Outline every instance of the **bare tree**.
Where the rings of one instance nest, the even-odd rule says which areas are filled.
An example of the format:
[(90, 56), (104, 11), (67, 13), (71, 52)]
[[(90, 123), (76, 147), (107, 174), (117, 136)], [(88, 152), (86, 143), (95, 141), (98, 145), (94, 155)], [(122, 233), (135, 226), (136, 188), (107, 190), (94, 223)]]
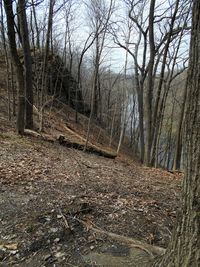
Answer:
[(187, 93), (187, 80), (184, 89), (182, 105), (181, 109), (181, 113), (178, 124), (176, 136), (176, 143), (174, 159), (173, 168), (175, 170), (180, 170), (181, 164), (182, 147), (183, 131), (183, 126), (185, 110), (185, 106)]
[(44, 56), (44, 60), (42, 74), (42, 90), (41, 95), (40, 114), (40, 131), (44, 130), (43, 129), (43, 116), (45, 105), (46, 105), (45, 96), (47, 93), (47, 75), (46, 75), (48, 64), (49, 63), (48, 60), (50, 48), (51, 37), (52, 33), (53, 21), (54, 10), (55, 0), (49, 0), (49, 8), (48, 21), (46, 38)]
[[(163, 101), (162, 97), (166, 95), (163, 89), (168, 88), (163, 85), (165, 79), (166, 63), (172, 43), (179, 40), (189, 28), (187, 25), (189, 18), (190, 7), (187, 2), (181, 5), (179, 0), (175, 0), (167, 6), (163, 6), (163, 12), (161, 16), (158, 12), (159, 4), (155, 1), (143, 1), (127, 0), (125, 2), (128, 9), (128, 14), (130, 22), (126, 23), (129, 35), (135, 37), (130, 39), (128, 47), (124, 41), (125, 37), (124, 30), (121, 37), (118, 33), (114, 32), (115, 41), (119, 46), (128, 51), (134, 63), (134, 77), (135, 85), (138, 97), (139, 122), (140, 128), (140, 147), (141, 161), (143, 161), (145, 156), (145, 164), (150, 165), (154, 164), (155, 150), (160, 120), (160, 109), (163, 105)], [(146, 7), (149, 7), (149, 12), (144, 12)], [(117, 24), (121, 27), (119, 23)]]
[(94, 96), (92, 106), (93, 104), (93, 117), (98, 118), (101, 122), (102, 113), (101, 90), (100, 67), (101, 62), (102, 64), (102, 55), (105, 44), (106, 38), (107, 33), (108, 35), (108, 29), (110, 20), (113, 13), (114, 7), (114, 1), (110, 0), (109, 5), (106, 4), (106, 1), (102, 0), (98, 1), (94, 0), (96, 1), (90, 1), (88, 5), (90, 22), (92, 28), (96, 36), (95, 42), (94, 53), (94, 89), (93, 87), (94, 92)]
[(36, 4), (35, 5), (34, 0), (31, 0), (33, 13), (34, 22), (35, 26), (36, 34), (36, 45), (37, 49), (40, 49), (40, 32), (39, 30), (37, 18), (35, 6)]
[(24, 57), (24, 63), (25, 73), (24, 72), (25, 85), (25, 127), (31, 129), (33, 128), (33, 92), (32, 79), (33, 81), (32, 74), (32, 61), (30, 48), (28, 28), (26, 14), (26, 9), (25, 0), (22, 0), (18, 2), (18, 15), (20, 27), (21, 38)]
[(8, 103), (8, 119), (11, 120), (11, 96), (9, 78), (10, 77), (9, 72), (9, 57), (7, 49), (6, 40), (5, 31), (4, 22), (3, 5), (4, 4), (0, 3), (1, 19), (1, 36), (3, 47), (4, 52), (5, 56), (6, 68), (7, 78), (6, 76), (7, 86)]
[(106, 1), (102, 0), (100, 1), (90, 1), (89, 6), (89, 13), (91, 21), (91, 25), (93, 29), (96, 38), (95, 39), (95, 44), (94, 67), (94, 72), (91, 97), (91, 107), (90, 118), (88, 124), (87, 136), (86, 140), (85, 149), (86, 149), (89, 137), (91, 121), (92, 117), (98, 118), (99, 117), (100, 122), (102, 118), (101, 88), (100, 75), (100, 70), (101, 58), (104, 47), (106, 36), (108, 30), (109, 24), (110, 19), (113, 12), (114, 4), (114, 2), (115, 1), (111, 0), (107, 8)]
[(17, 50), (16, 42), (14, 25), (15, 25), (13, 9), (13, 4), (11, 0), (4, 0), (4, 6), (6, 14), (7, 22), (8, 35), (10, 50), (12, 58), (13, 63), (15, 68), (17, 81), (18, 93), (18, 100), (17, 123), (16, 127), (19, 134), (23, 134), (24, 132), (24, 125), (25, 105), (25, 95), (24, 84), (23, 67), (18, 55)]
[(167, 250), (164, 256), (157, 260), (152, 266), (187, 266), (185, 267), (194, 266), (199, 266), (200, 262), (200, 236), (199, 232), (200, 228), (199, 226), (200, 216), (199, 212), (200, 202), (199, 204), (200, 196), (200, 189), (199, 185), (200, 173), (200, 126), (199, 128), (200, 120), (200, 95), (199, 91), (200, 85), (200, 66), (199, 62), (200, 56), (199, 52), (200, 50), (200, 0), (193, 0), (193, 14), (192, 19), (193, 19), (191, 36), (190, 57), (188, 76), (188, 90), (186, 104), (186, 116), (184, 128), (184, 137), (185, 145), (184, 149), (185, 153), (185, 176), (183, 186), (183, 200), (181, 209), (181, 213), (178, 217), (178, 222)]

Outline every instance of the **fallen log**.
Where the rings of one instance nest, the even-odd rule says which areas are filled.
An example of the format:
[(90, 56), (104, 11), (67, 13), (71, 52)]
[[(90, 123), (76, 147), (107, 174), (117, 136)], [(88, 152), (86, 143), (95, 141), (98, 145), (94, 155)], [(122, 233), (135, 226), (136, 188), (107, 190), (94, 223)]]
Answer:
[(112, 159), (115, 159), (117, 155), (113, 153), (102, 149), (90, 143), (85, 150), (85, 144), (83, 139), (81, 144), (81, 141), (80, 143), (78, 142), (72, 141), (68, 139), (63, 135), (59, 135), (59, 137), (58, 138), (54, 138), (53, 136), (47, 134), (41, 133), (39, 133), (33, 130), (25, 129), (25, 135), (33, 136), (34, 137), (43, 139), (44, 141), (53, 142), (58, 141), (60, 145), (62, 145), (66, 147), (84, 151), (90, 153), (97, 154), (95, 155), (101, 156)]
[(37, 138), (39, 138), (45, 141), (51, 142), (52, 143), (56, 141), (56, 139), (52, 136), (48, 134), (36, 132), (36, 131), (28, 129), (25, 129), (24, 131), (24, 135), (31, 136)]
[(74, 141), (68, 140), (65, 136), (61, 135), (56, 139), (58, 140), (59, 144), (69, 148), (72, 148), (84, 151), (90, 153), (97, 154), (95, 155), (101, 156), (112, 159), (115, 159), (117, 155), (113, 153), (103, 150), (100, 148), (94, 145), (89, 144), (85, 150), (85, 144), (83, 143), (79, 143)]

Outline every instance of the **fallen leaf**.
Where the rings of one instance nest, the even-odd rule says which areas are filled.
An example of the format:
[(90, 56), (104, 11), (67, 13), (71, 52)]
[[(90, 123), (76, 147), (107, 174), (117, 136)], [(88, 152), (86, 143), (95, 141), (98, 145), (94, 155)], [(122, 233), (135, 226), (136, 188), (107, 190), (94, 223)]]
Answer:
[(2, 244), (0, 245), (0, 249), (6, 248), (10, 250), (17, 250), (18, 244), (17, 243), (13, 243), (11, 244)]

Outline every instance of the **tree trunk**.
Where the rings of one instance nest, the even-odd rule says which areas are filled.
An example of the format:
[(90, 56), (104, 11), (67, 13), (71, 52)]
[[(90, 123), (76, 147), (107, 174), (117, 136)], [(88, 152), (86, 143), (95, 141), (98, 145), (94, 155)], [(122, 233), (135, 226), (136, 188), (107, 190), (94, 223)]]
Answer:
[(6, 41), (5, 33), (4, 20), (3, 10), (3, 6), (2, 3), (0, 7), (1, 13), (1, 36), (3, 47), (4, 53), (5, 55), (6, 69), (7, 78), (6, 76), (7, 89), (8, 103), (8, 116), (9, 122), (11, 119), (11, 103), (10, 90), (10, 86), (9, 77), (10, 79), (9, 70), (9, 60), (7, 48)]
[(193, 0), (193, 22), (191, 38), (190, 58), (188, 76), (188, 88), (186, 104), (186, 113), (184, 129), (185, 153), (185, 176), (183, 186), (183, 197), (182, 210), (175, 230), (168, 248), (164, 256), (156, 261), (153, 265), (163, 267), (170, 266), (168, 267), (174, 266), (195, 267), (200, 266), (200, 185), (200, 117), (200, 0)]
[(12, 99), (13, 103), (12, 104), (13, 109), (12, 112), (13, 117), (17, 116), (16, 115), (16, 90), (14, 82), (14, 77), (13, 68), (13, 64), (11, 60), (10, 65), (10, 69), (11, 81), (11, 85)]
[[(87, 131), (86, 139), (84, 149), (83, 151), (85, 152), (87, 149), (87, 147), (88, 145), (90, 132), (92, 119), (93, 115), (93, 104), (94, 100), (95, 88), (95, 80), (93, 83), (93, 86), (91, 94), (91, 109), (89, 118), (88, 122)], [(96, 75), (95, 73), (94, 76)]]
[(147, 120), (146, 127), (146, 145), (145, 154), (146, 152), (145, 159), (145, 163), (148, 167), (151, 163), (151, 157), (152, 137), (152, 111), (153, 91), (154, 85), (153, 72), (155, 56), (154, 32), (154, 18), (155, 0), (151, 0), (150, 6), (149, 19), (149, 37), (150, 55), (148, 73), (148, 81), (146, 97), (146, 122)]
[(182, 135), (183, 125), (185, 110), (185, 105), (187, 93), (187, 80), (185, 85), (184, 92), (183, 101), (181, 109), (181, 113), (178, 125), (176, 136), (176, 141), (175, 154), (173, 168), (175, 170), (179, 170), (180, 168), (181, 163), (182, 147)]
[(44, 57), (43, 69), (42, 74), (42, 90), (41, 95), (40, 120), (40, 131), (44, 130), (43, 129), (43, 119), (44, 111), (45, 99), (45, 94), (47, 94), (47, 76), (46, 72), (48, 68), (48, 60), (50, 47), (51, 35), (53, 24), (53, 16), (54, 10), (55, 0), (49, 0), (49, 6), (48, 23), (46, 39)]
[[(175, 9), (174, 7), (174, 12), (171, 19), (169, 33), (164, 50), (162, 62), (161, 71), (160, 75), (159, 80), (155, 104), (152, 121), (152, 126), (153, 124), (152, 131), (152, 138), (153, 146), (152, 144), (153, 149), (154, 149), (153, 145), (157, 139), (159, 124), (159, 106), (160, 102), (162, 102), (161, 98), (161, 94), (163, 86), (164, 79), (166, 66), (168, 53), (169, 51), (170, 43), (172, 38), (172, 34), (179, 6), (179, 0), (176, 0)], [(154, 164), (155, 156), (153, 152), (152, 151), (151, 157), (152, 165)]]
[(17, 119), (16, 130), (17, 128), (17, 133), (22, 134), (24, 133), (24, 115), (25, 107), (24, 86), (23, 67), (22, 65), (19, 58), (17, 51), (15, 35), (14, 22), (14, 17), (12, 4), (12, 0), (4, 0), (4, 6), (6, 14), (7, 20), (8, 36), (10, 49), (12, 60), (13, 61), (16, 73), (18, 92), (18, 104)]
[[(95, 53), (95, 64), (94, 69), (95, 67), (94, 88), (94, 96), (92, 106), (93, 104), (93, 116), (96, 120), (98, 116), (99, 104), (98, 98), (99, 84), (99, 72), (100, 56), (99, 41), (99, 37), (98, 34), (96, 38)], [(97, 27), (98, 29), (98, 26)]]
[(145, 148), (144, 137), (144, 120), (143, 103), (143, 89), (142, 87), (140, 88), (137, 87), (138, 90), (137, 91), (138, 108), (139, 116), (139, 122), (140, 138), (140, 159), (143, 164), (144, 161)]
[(18, 2), (19, 20), (20, 24), (20, 28), (24, 58), (24, 63), (25, 73), (24, 77), (25, 83), (25, 93), (26, 97), (25, 102), (25, 107), (26, 111), (25, 114), (25, 127), (29, 129), (33, 129), (33, 96), (32, 75), (32, 61), (30, 48), (29, 39), (28, 29), (25, 6), (25, 0), (22, 0)]
[(32, 7), (33, 13), (34, 21), (36, 32), (36, 43), (37, 49), (40, 49), (40, 35), (38, 26), (36, 12), (35, 7), (34, 0), (31, 0)]

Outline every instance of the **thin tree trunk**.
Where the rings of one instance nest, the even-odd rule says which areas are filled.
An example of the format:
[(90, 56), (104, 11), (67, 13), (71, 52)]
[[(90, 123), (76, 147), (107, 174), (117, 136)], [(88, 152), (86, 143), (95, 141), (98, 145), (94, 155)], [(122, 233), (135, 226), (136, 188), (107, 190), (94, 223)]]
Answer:
[(7, 20), (8, 36), (10, 49), (12, 58), (15, 68), (17, 81), (18, 93), (18, 101), (17, 122), (16, 127), (18, 135), (19, 134), (23, 134), (24, 132), (24, 121), (25, 105), (24, 86), (23, 67), (20, 61), (17, 51), (15, 35), (14, 24), (14, 16), (12, 6), (12, 0), (4, 0), (4, 4)]
[(11, 84), (12, 100), (12, 114), (14, 118), (16, 115), (16, 92), (15, 88), (16, 90), (15, 86), (14, 81), (13, 64), (11, 60), (10, 63), (10, 70), (11, 80)]
[(142, 163), (144, 162), (145, 154), (145, 149), (144, 124), (144, 106), (143, 102), (144, 94), (144, 85), (143, 78), (141, 81), (139, 77), (140, 76), (139, 73), (137, 61), (139, 49), (139, 45), (141, 38), (141, 31), (140, 33), (138, 42), (135, 47), (134, 68), (135, 72), (135, 83), (137, 95), (138, 108), (139, 118), (139, 124), (140, 142), (140, 159)]
[(170, 28), (168, 38), (164, 49), (163, 60), (162, 59), (161, 75), (160, 73), (158, 88), (156, 98), (152, 121), (153, 125), (152, 130), (152, 141), (157, 139), (158, 138), (154, 135), (157, 135), (158, 131), (156, 131), (157, 126), (158, 122), (158, 112), (161, 95), (161, 93), (163, 86), (165, 71), (166, 66), (167, 58), (168, 53), (171, 40), (172, 36), (172, 32), (174, 27), (174, 22), (175, 24), (176, 17), (178, 10), (179, 4), (179, 0), (177, 0), (175, 6), (174, 12), (170, 23)]
[(140, 137), (140, 159), (142, 163), (144, 162), (145, 150), (144, 133), (144, 118), (143, 101), (143, 88), (142, 85), (139, 89), (137, 86), (138, 105), (139, 117), (139, 121)]
[(146, 116), (147, 120), (146, 127), (147, 125), (146, 138), (145, 163), (148, 167), (151, 163), (151, 157), (152, 137), (152, 110), (153, 92), (154, 84), (153, 75), (153, 71), (155, 56), (154, 32), (154, 18), (155, 0), (151, 0), (150, 6), (149, 19), (149, 38), (150, 52), (150, 56), (148, 74), (148, 83), (147, 88), (146, 103)]
[(182, 149), (182, 136), (183, 124), (185, 111), (185, 107), (187, 92), (187, 81), (186, 79), (186, 84), (184, 89), (184, 93), (183, 100), (181, 108), (181, 112), (177, 129), (176, 137), (176, 141), (175, 154), (173, 168), (175, 170), (179, 170), (180, 168), (181, 161)]
[[(94, 86), (94, 90), (93, 107), (93, 114), (94, 118), (97, 118), (98, 116), (99, 103), (98, 99), (99, 83), (99, 72), (100, 56), (99, 41), (99, 37), (97, 34), (95, 45), (95, 50), (96, 48), (95, 54), (96, 52), (95, 59), (95, 69)], [(98, 26), (97, 27), (98, 29)]]
[(18, 2), (19, 17), (20, 23), (20, 28), (24, 58), (24, 65), (25, 71), (24, 75), (25, 83), (25, 95), (26, 93), (25, 106), (26, 111), (25, 114), (25, 127), (29, 129), (33, 129), (33, 96), (32, 75), (32, 61), (30, 47), (29, 41), (28, 26), (27, 24), (25, 0), (22, 0)]
[(112, 119), (111, 127), (110, 132), (109, 146), (110, 148), (112, 143), (113, 137), (114, 125), (116, 113), (117, 105), (115, 102), (114, 113)]
[(35, 7), (34, 0), (31, 0), (33, 13), (34, 21), (36, 32), (36, 43), (37, 49), (40, 49), (40, 35), (38, 26), (36, 12)]
[(53, 11), (55, 3), (55, 0), (50, 0), (49, 3), (49, 8), (48, 21), (47, 32), (44, 56), (44, 61), (42, 75), (42, 90), (41, 95), (40, 120), (40, 131), (44, 130), (43, 129), (43, 119), (45, 104), (45, 94), (47, 94), (47, 72), (46, 74), (48, 67), (48, 59), (50, 47), (51, 37), (52, 28), (53, 24)]
[(8, 105), (8, 116), (9, 122), (11, 119), (11, 103), (10, 90), (9, 75), (10, 77), (9, 70), (9, 64), (8, 53), (6, 44), (5, 31), (3, 15), (3, 7), (2, 3), (0, 4), (1, 8), (0, 6), (1, 12), (1, 34), (3, 46), (4, 54), (5, 54), (6, 70), (7, 75), (6, 79), (7, 87)]
[(91, 99), (91, 106), (90, 104), (91, 108), (90, 115), (89, 117), (87, 131), (86, 140), (84, 148), (84, 153), (87, 149), (87, 147), (88, 145), (90, 132), (92, 119), (93, 115), (93, 103), (94, 99), (95, 87), (95, 82), (94, 80), (93, 85)]

